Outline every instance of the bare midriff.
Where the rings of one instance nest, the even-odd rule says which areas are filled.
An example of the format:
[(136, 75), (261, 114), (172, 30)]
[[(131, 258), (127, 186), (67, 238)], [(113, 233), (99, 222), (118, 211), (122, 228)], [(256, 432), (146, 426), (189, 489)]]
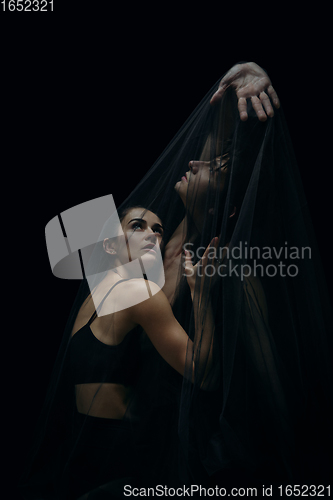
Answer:
[(87, 383), (85, 384), (77, 384), (75, 387), (77, 409), (79, 413), (85, 414), (96, 417), (115, 419), (123, 419), (129, 403), (132, 392), (132, 387), (114, 383)]

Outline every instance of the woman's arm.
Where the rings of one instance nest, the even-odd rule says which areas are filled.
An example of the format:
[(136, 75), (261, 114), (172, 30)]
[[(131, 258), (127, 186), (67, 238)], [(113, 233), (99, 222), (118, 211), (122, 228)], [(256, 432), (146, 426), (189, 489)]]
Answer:
[[(184, 268), (191, 294), (193, 305), (195, 324), (195, 335), (193, 347), (193, 356), (196, 362), (195, 367), (196, 370), (195, 377), (204, 388), (209, 389), (211, 385), (216, 385), (216, 377), (211, 377), (215, 382), (210, 381), (207, 385), (207, 378), (213, 363), (213, 347), (215, 327), (210, 295), (210, 291), (215, 278), (210, 271), (208, 276), (205, 271), (207, 264), (212, 265), (215, 260), (218, 237), (215, 237), (207, 248), (199, 262), (193, 267), (190, 252), (185, 250), (185, 257)], [(214, 369), (218, 371), (218, 367), (214, 365)]]
[[(142, 326), (153, 345), (166, 362), (182, 375), (184, 375), (188, 344), (192, 343), (187, 334), (175, 318), (168, 300), (164, 294), (155, 283), (149, 282), (153, 295), (148, 299), (128, 309), (132, 321)], [(141, 292), (141, 288), (146, 286), (143, 280), (130, 280), (137, 282), (131, 284), (131, 294), (135, 295)]]
[[(132, 321), (141, 325), (159, 353), (165, 360), (169, 364), (182, 375), (192, 373), (192, 381), (197, 380), (201, 385), (210, 368), (212, 357), (212, 348), (214, 325), (209, 296), (209, 287), (203, 277), (198, 280), (198, 269), (203, 274), (208, 261), (208, 247), (200, 262), (194, 267), (188, 254), (185, 261), (185, 270), (190, 288), (193, 302), (195, 325), (195, 335), (193, 343), (174, 316), (168, 299), (155, 283), (149, 282), (152, 293), (152, 297), (130, 308), (129, 313)], [(141, 293), (141, 288), (147, 285), (141, 280), (131, 280), (131, 289), (130, 293), (136, 296)], [(199, 285), (198, 294), (194, 292)]]
[(182, 249), (184, 241), (184, 235), (186, 234), (186, 230), (185, 226), (186, 222), (185, 217), (175, 231), (165, 248), (163, 262), (165, 281), (165, 283), (162, 289), (171, 304), (173, 304), (175, 294), (180, 277)]

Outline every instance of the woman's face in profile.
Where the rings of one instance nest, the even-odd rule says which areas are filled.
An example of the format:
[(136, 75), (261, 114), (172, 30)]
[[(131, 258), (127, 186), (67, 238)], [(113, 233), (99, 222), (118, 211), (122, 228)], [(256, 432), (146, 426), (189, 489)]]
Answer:
[(196, 205), (203, 206), (205, 201), (208, 189), (223, 191), (225, 184), (227, 172), (227, 168), (228, 157), (223, 157), (221, 162), (221, 158), (220, 156), (211, 161), (190, 161), (189, 164), (190, 169), (175, 186), (176, 189), (185, 206), (192, 206), (193, 202)]

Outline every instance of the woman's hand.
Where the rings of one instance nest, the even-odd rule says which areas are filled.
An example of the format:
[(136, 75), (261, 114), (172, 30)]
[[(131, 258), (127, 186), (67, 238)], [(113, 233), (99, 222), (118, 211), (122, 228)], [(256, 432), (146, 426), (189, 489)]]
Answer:
[[(185, 274), (186, 275), (188, 284), (190, 288), (192, 299), (193, 299), (195, 289), (197, 280), (200, 280), (200, 299), (203, 292), (205, 282), (205, 286), (209, 290), (216, 272), (215, 266), (216, 260), (216, 250), (218, 243), (219, 238), (215, 237), (207, 247), (201, 259), (197, 263), (196, 265), (193, 265), (190, 252), (185, 249), (185, 260), (184, 264)], [(209, 272), (206, 272), (208, 265), (213, 266), (213, 270), (209, 268)]]
[(251, 97), (252, 105), (260, 121), (267, 121), (267, 116), (274, 117), (274, 111), (271, 105), (270, 100), (267, 94), (268, 93), (272, 100), (275, 107), (279, 109), (280, 105), (278, 97), (274, 89), (268, 76), (262, 68), (255, 63), (251, 62), (250, 63), (238, 64), (232, 67), (229, 71), (222, 79), (217, 90), (211, 99), (210, 103), (214, 104), (220, 100), (227, 88), (231, 86), (235, 89), (238, 100), (238, 108), (241, 120), (246, 121), (248, 117), (247, 112), (247, 104), (246, 99)]

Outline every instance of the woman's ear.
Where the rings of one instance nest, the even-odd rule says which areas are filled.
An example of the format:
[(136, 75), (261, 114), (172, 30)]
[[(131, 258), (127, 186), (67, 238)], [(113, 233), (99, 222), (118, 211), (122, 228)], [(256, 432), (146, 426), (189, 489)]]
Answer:
[(112, 255), (114, 255), (117, 253), (115, 249), (114, 248), (114, 241), (110, 240), (109, 238), (105, 238), (103, 241), (103, 247), (105, 251), (106, 252)]

